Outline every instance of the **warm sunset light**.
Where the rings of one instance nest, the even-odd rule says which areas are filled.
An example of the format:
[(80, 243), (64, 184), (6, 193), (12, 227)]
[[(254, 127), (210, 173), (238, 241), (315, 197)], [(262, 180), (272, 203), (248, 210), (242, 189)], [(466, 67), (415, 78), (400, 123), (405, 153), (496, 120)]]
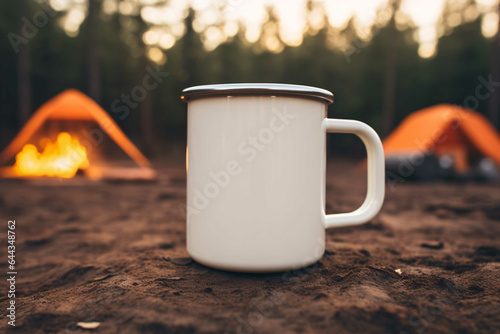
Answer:
[[(352, 21), (357, 34), (364, 40), (370, 40), (373, 28), (385, 25), (391, 14), (391, 2), (387, 0), (358, 0), (349, 2), (338, 0), (314, 0), (309, 2), (314, 8), (309, 15), (306, 10), (307, 0), (208, 0), (172, 1), (165, 4), (155, 0), (124, 0), (120, 2), (113, 0), (104, 0), (103, 9), (108, 16), (117, 13), (124, 15), (139, 15), (151, 25), (142, 38), (146, 44), (168, 50), (182, 37), (186, 30), (183, 22), (191, 6), (196, 13), (192, 28), (202, 36), (202, 41), (206, 51), (211, 51), (232, 38), (243, 27), (246, 40), (250, 43), (256, 43), (260, 38), (263, 49), (276, 53), (281, 52), (285, 46), (300, 46), (308, 26), (317, 30), (326, 26), (335, 31), (340, 32)], [(498, 0), (476, 0), (471, 2), (444, 0), (402, 0), (397, 16), (397, 26), (402, 29), (416, 27), (415, 42), (419, 44), (419, 55), (423, 58), (429, 58), (436, 53), (438, 40), (442, 35), (443, 23), (452, 29), (463, 23), (475, 20), (479, 15), (483, 15), (482, 28), (484, 37), (493, 37), (498, 29), (496, 9)], [(62, 24), (64, 29), (69, 36), (76, 36), (85, 17), (86, 8), (80, 4), (70, 8), (68, 0), (50, 1), (54, 9), (66, 12)], [(269, 19), (267, 8), (272, 8), (279, 22), (273, 34), (266, 33), (265, 24)], [(354, 41), (334, 38), (329, 44), (332, 48), (347, 49), (346, 44)], [(154, 56), (148, 53), (148, 57), (157, 64), (162, 64), (166, 61), (154, 50)], [(443, 21), (442, 16), (446, 9), (451, 12)]]
[(30, 144), (25, 145), (20, 153), (16, 154), (16, 162), (14, 166), (15, 173), (21, 176), (43, 176), (69, 178), (73, 177), (79, 169), (86, 169), (89, 165), (86, 149), (80, 144), (78, 139), (65, 132), (61, 132), (57, 137), (57, 141), (51, 142), (47, 137), (41, 140), (46, 143), (41, 154), (34, 145)]

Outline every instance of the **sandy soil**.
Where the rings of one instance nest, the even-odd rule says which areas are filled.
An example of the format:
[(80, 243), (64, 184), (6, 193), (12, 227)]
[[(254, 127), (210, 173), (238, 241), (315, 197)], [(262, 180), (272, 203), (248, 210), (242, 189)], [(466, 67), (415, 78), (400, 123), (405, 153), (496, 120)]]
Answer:
[[(0, 330), (24, 333), (257, 333), (491, 333), (500, 331), (500, 184), (424, 184), (400, 183), (388, 188), (386, 202), (378, 217), (364, 226), (327, 231), (327, 252), (317, 265), (289, 274), (240, 274), (218, 271), (196, 264), (189, 259), (185, 249), (185, 223), (179, 205), (185, 202), (185, 183), (181, 162), (161, 168), (161, 179), (155, 183), (93, 183), (85, 180), (24, 182), (0, 180), (1, 255), (6, 259), (7, 219), (17, 219), (17, 316), (15, 329), (9, 328), (6, 318), (2, 317)], [(344, 164), (328, 164), (327, 212), (351, 211), (363, 201), (365, 188), (363, 175)], [(1, 281), (0, 308), (6, 313), (7, 302), (5, 279)], [(76, 322), (101, 322), (100, 327), (94, 330), (80, 329)], [(6, 261), (2, 260), (1, 272), (7, 272)]]

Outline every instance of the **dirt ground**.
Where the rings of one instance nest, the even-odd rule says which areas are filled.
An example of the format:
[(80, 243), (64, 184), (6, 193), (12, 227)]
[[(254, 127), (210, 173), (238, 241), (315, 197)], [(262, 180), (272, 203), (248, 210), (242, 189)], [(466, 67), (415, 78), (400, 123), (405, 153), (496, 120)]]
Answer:
[[(406, 182), (387, 187), (386, 201), (381, 213), (371, 222), (362, 226), (328, 231), (325, 256), (317, 265), (293, 273), (261, 274), (237, 274), (210, 269), (190, 261), (185, 248), (185, 221), (179, 205), (185, 202), (185, 179), (181, 160), (171, 164), (159, 163), (160, 180), (153, 183), (115, 182), (92, 182), (80, 179), (27, 182), (0, 180), (0, 205), (2, 272), (7, 273), (7, 220), (15, 218), (17, 239), (16, 328), (8, 327), (6, 317), (1, 317), (0, 330), (24, 333), (367, 333), (490, 333), (500, 331), (500, 184), (448, 183), (417, 184)], [(365, 176), (348, 163), (329, 163), (327, 181), (327, 212), (351, 211), (363, 201), (365, 191)], [(0, 306), (4, 315), (8, 305), (6, 280), (2, 278)], [(81, 329), (76, 322), (101, 322), (95, 330)]]

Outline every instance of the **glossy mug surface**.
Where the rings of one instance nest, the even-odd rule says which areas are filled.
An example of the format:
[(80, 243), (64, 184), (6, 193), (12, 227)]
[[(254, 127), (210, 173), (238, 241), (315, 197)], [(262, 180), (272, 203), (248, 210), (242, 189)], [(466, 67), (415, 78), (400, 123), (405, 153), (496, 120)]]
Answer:
[[(184, 91), (182, 97), (188, 104), (187, 238), (187, 250), (191, 257), (201, 264), (223, 270), (243, 272), (279, 272), (311, 265), (322, 257), (325, 249), (325, 228), (362, 224), (371, 219), (380, 210), (384, 196), (384, 157), (381, 141), (373, 129), (361, 122), (326, 118), (327, 105), (334, 99), (330, 92), (312, 87), (274, 84), (229, 84), (193, 87)], [(366, 145), (368, 158), (368, 190), (366, 200), (358, 210), (350, 213), (325, 215), (325, 182), (326, 132), (353, 133), (359, 136)]]

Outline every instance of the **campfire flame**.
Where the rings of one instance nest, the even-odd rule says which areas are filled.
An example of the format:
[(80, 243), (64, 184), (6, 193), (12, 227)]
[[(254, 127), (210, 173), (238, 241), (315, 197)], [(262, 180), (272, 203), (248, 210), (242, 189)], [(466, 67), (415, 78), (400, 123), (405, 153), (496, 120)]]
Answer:
[(72, 137), (69, 133), (63, 132), (58, 134), (56, 141), (52, 142), (47, 137), (41, 140), (46, 143), (42, 153), (38, 152), (36, 146), (29, 144), (25, 145), (20, 153), (16, 154), (16, 162), (14, 166), (14, 170), (18, 175), (25, 176), (43, 176), (69, 178), (73, 177), (79, 169), (86, 169), (89, 165), (86, 148), (80, 144), (77, 137)]

